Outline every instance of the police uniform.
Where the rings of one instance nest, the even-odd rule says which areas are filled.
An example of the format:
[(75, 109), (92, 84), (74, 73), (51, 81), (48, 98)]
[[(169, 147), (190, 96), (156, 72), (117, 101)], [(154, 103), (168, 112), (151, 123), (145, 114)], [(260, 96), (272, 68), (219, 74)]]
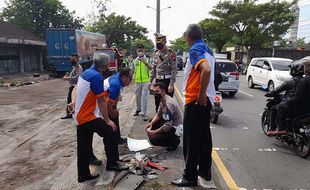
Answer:
[[(174, 86), (175, 80), (176, 80), (177, 70), (176, 56), (175, 52), (170, 49), (166, 48), (164, 49), (166, 50), (156, 50), (154, 54), (154, 62), (152, 66), (150, 81), (152, 83), (155, 78), (157, 82), (161, 82), (165, 83), (166, 87), (165, 91), (169, 96), (173, 97), (174, 91), (172, 92), (168, 92), (168, 87), (170, 86)], [(163, 43), (161, 42), (166, 41), (166, 36), (164, 36), (158, 33), (155, 33), (156, 40), (156, 44)], [(157, 112), (159, 105), (160, 101), (160, 97), (159, 97), (155, 95), (155, 100), (156, 112)]]

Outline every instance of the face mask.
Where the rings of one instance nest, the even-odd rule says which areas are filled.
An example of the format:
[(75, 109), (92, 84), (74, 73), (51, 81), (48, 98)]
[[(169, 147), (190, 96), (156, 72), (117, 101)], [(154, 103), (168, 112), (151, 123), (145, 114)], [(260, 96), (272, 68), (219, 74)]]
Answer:
[(138, 56), (141, 57), (145, 56), (144, 55), (144, 53), (142, 52), (138, 52)]
[(156, 44), (157, 49), (159, 50), (163, 49), (164, 45), (160, 43), (158, 44)]

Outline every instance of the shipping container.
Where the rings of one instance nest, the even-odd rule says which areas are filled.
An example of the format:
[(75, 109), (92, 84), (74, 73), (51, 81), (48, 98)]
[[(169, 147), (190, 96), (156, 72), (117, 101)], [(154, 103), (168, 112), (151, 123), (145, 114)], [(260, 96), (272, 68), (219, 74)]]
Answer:
[(106, 44), (106, 39), (105, 35), (97, 33), (93, 33), (80, 30), (66, 29), (59, 29), (53, 28), (55, 29), (50, 29), (46, 31), (47, 55), (47, 69), (61, 75), (65, 73), (65, 72), (69, 72), (72, 68), (70, 61), (70, 55), (74, 53), (78, 53), (80, 57), (80, 64), (82, 65), (91, 62), (93, 57), (93, 53), (99, 48)]

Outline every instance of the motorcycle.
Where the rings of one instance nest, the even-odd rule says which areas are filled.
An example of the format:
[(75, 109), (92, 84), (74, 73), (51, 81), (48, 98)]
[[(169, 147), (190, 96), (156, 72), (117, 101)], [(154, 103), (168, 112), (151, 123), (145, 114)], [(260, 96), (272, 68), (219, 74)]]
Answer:
[(220, 104), (222, 101), (222, 97), (221, 92), (216, 92), (216, 96), (214, 98), (214, 105), (211, 111), (210, 121), (215, 124), (218, 120), (218, 118), (221, 112), (222, 114), (223, 110), (223, 109)]
[[(306, 113), (308, 114), (301, 115), (294, 118), (287, 118), (285, 124), (286, 122), (286, 128), (288, 129), (288, 133), (283, 135), (279, 135), (275, 136), (276, 139), (282, 143), (286, 143), (291, 147), (292, 147), (295, 153), (299, 156), (303, 158), (307, 158), (310, 154), (310, 113)], [(280, 103), (281, 101), (281, 95), (279, 95), (272, 98), (268, 98), (267, 100), (266, 107), (265, 107), (261, 117), (261, 121), (262, 129), (265, 135), (267, 135), (267, 132), (271, 130), (270, 123), (270, 115), (271, 107)], [(276, 119), (276, 124), (277, 122), (277, 117)]]

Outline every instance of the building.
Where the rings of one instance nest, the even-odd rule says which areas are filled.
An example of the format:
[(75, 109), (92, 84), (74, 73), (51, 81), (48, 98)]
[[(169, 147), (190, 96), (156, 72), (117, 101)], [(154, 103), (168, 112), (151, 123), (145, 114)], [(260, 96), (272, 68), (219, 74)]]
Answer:
[(11, 23), (0, 21), (0, 74), (6, 74), (13, 73), (26, 72), (43, 71), (43, 55), (46, 45), (44, 40), (34, 35)]

